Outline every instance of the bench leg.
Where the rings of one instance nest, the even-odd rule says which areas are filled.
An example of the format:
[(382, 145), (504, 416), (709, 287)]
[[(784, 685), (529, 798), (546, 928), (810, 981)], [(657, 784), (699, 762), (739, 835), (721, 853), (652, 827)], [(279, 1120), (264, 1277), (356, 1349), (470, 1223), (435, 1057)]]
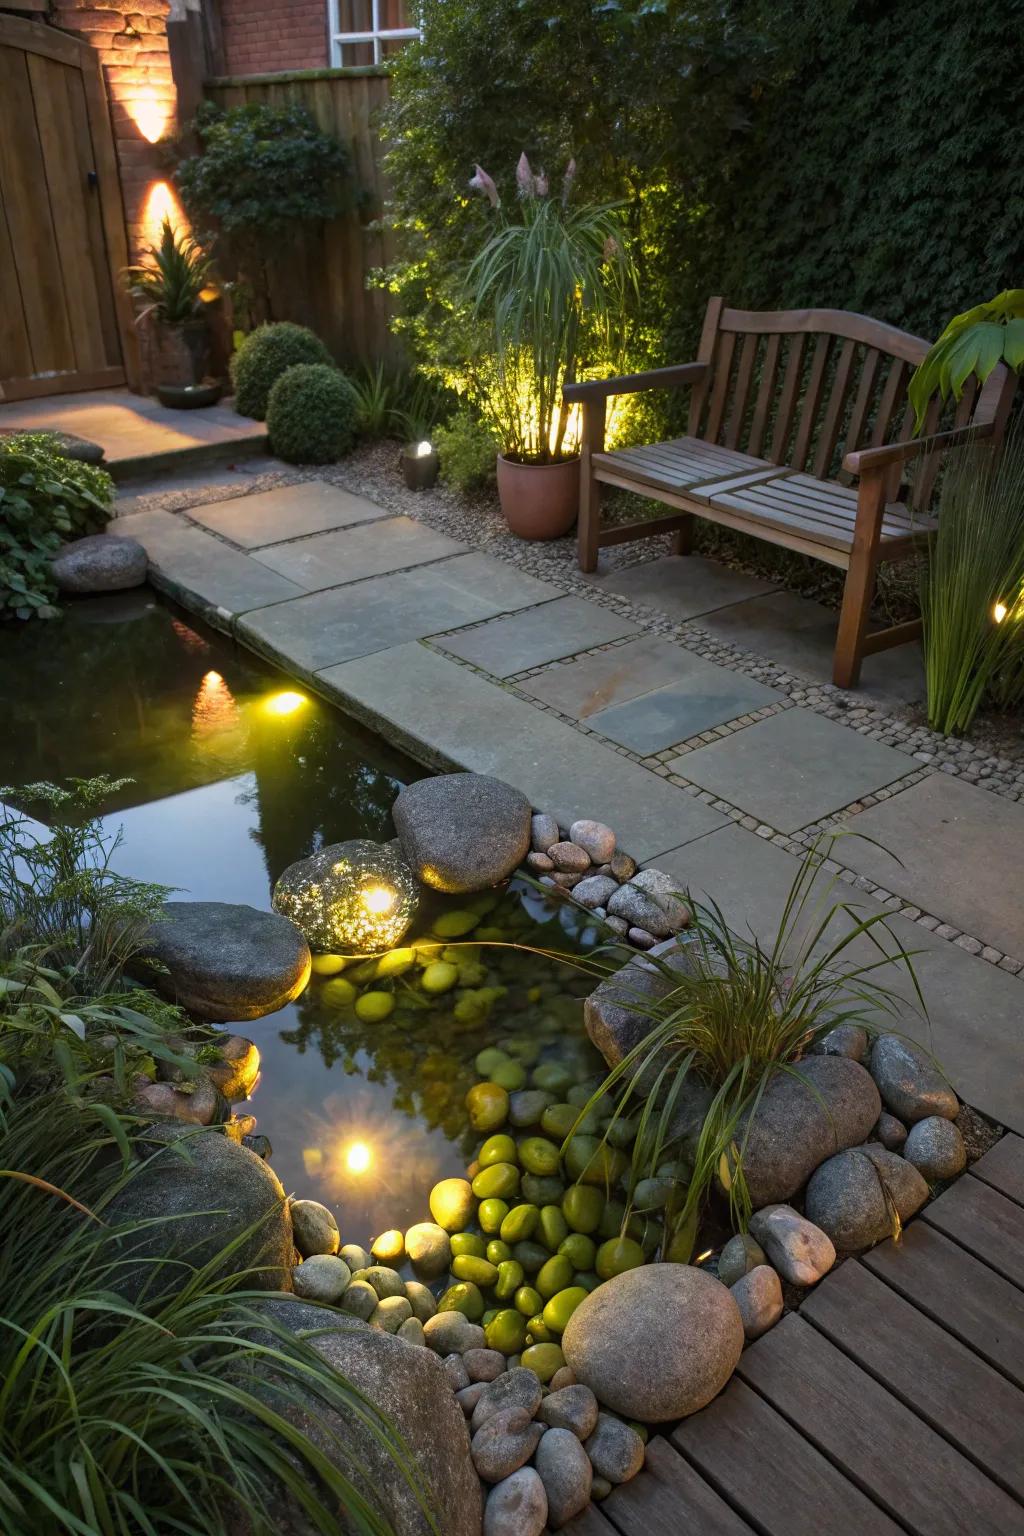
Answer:
[(590, 573), (596, 570), (598, 562), (600, 523), (600, 483), (589, 472), (589, 466), (585, 462), (581, 465), (580, 498), (578, 524), (578, 564), (581, 571)]
[(859, 550), (855, 548), (847, 573), (834, 656), (833, 681), (836, 686), (845, 689), (856, 687), (859, 681), (863, 653), (863, 645), (876, 578), (876, 556), (873, 548)]
[(686, 556), (692, 553), (694, 526), (694, 515), (687, 515), (673, 537), (671, 548), (671, 554), (679, 556)]

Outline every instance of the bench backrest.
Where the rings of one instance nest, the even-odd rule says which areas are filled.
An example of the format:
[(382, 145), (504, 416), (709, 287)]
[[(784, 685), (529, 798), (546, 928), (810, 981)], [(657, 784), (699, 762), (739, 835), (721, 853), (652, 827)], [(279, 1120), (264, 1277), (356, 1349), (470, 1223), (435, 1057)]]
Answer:
[[(688, 432), (692, 435), (827, 479), (849, 480), (841, 466), (845, 452), (905, 440), (914, 435), (914, 414), (906, 398), (909, 379), (931, 344), (885, 323), (855, 313), (826, 309), (762, 312), (731, 309), (718, 296), (708, 301), (698, 359), (709, 364), (708, 376), (692, 395)], [(1000, 363), (982, 388), (969, 379), (959, 403), (934, 401), (922, 432), (925, 436), (948, 427), (1005, 420), (1016, 383), (1014, 375)], [(916, 460), (909, 504), (923, 511), (931, 501), (941, 455), (933, 454)]]

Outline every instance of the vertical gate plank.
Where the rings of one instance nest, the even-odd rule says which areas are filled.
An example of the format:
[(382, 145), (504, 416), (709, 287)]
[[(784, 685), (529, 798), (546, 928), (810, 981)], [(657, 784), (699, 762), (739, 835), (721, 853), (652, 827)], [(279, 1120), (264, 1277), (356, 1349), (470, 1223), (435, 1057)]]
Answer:
[[(105, 366), (118, 368), (122, 362), (116, 307), (106, 236), (97, 188), (86, 192), (85, 215), (88, 232), (88, 243), (98, 303), (98, 319), (103, 339), (103, 351)], [(84, 88), (81, 76), (78, 72), (68, 74), (66, 84), (78, 170), (83, 182), (87, 182), (88, 172), (96, 167)]]
[[(4, 397), (3, 380), (28, 376), (32, 370), (32, 358), (19, 281), (2, 198), (0, 196), (0, 402)], [(0, 118), (0, 135), (5, 130)]]

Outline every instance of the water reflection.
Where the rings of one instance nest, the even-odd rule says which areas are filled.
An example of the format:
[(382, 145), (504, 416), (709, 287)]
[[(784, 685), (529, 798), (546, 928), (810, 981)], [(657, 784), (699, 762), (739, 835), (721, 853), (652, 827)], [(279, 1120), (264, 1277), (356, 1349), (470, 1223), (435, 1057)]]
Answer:
[[(0, 782), (14, 784), (102, 773), (133, 779), (116, 794), (107, 825), (125, 832), (114, 862), (124, 873), (175, 887), (184, 898), (241, 902), (267, 910), (273, 884), (287, 865), (332, 841), (394, 837), (389, 809), (400, 787), (423, 770), (258, 660), (151, 595), (133, 594), (75, 604), (58, 624), (0, 628), (0, 669), (9, 728), (0, 747)], [(361, 1024), (349, 1006), (333, 1006), (323, 979), (279, 1014), (241, 1027), (260, 1046), (263, 1074), (249, 1107), (274, 1145), (273, 1165), (288, 1190), (316, 1196), (338, 1209), (346, 1240), (364, 1241), (383, 1228), (424, 1218), (430, 1184), (466, 1168), (464, 1098), (479, 1049), (512, 1036), (529, 1040), (536, 1052), (568, 1057), (580, 1076), (597, 1066), (583, 1039), (581, 997), (588, 985), (553, 960), (483, 947), (487, 985), (502, 993), (484, 1017), (459, 1020), (452, 997), (426, 1001), (409, 986), (399, 988), (395, 1013), (381, 1024)], [(555, 914), (530, 891), (512, 892), (487, 920), (505, 938), (554, 950), (579, 948), (576, 919)], [(430, 927), (429, 904), (416, 931)]]

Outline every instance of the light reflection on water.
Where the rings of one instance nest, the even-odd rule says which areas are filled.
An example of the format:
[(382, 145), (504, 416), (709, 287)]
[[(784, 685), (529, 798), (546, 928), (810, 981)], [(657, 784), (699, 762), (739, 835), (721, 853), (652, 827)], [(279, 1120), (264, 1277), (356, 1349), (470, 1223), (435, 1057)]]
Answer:
[[(116, 793), (106, 827), (124, 830), (114, 867), (138, 878), (176, 887), (179, 898), (238, 902), (269, 910), (272, 886), (286, 865), (330, 841), (394, 837), (389, 810), (400, 787), (423, 770), (312, 696), (297, 693), (280, 674), (150, 595), (133, 593), (75, 604), (58, 624), (0, 628), (0, 674), (10, 729), (0, 747), (0, 784), (106, 774), (135, 780)], [(536, 1035), (588, 1066), (580, 1041), (582, 1004), (568, 968), (538, 957), (485, 950), (482, 958), (508, 992), (483, 1024), (457, 1025), (447, 1002), (372, 1026), (323, 1005), (316, 979), (303, 997), (271, 1017), (239, 1026), (262, 1051), (262, 1076), (248, 1106), (274, 1146), (273, 1165), (288, 1191), (323, 1199), (339, 1211), (345, 1240), (365, 1241), (385, 1226), (402, 1226), (427, 1216), (426, 1194), (436, 1179), (465, 1172), (463, 1099), (478, 1050), (510, 1034)], [(486, 923), (514, 929), (517, 940), (557, 950), (574, 948), (575, 920), (553, 915), (532, 893), (508, 895)], [(365, 1171), (352, 1171), (347, 1152), (361, 1142), (371, 1153)]]

